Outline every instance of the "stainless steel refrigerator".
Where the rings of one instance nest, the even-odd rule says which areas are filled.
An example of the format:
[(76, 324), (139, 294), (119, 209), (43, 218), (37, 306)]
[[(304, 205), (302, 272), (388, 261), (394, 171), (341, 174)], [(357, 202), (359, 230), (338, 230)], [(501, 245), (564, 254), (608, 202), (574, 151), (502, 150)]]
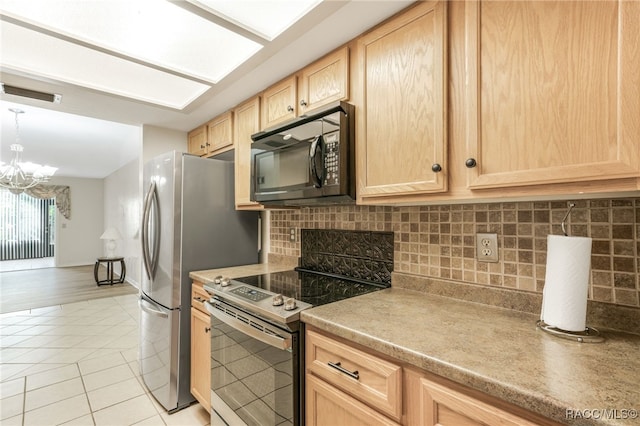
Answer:
[(148, 161), (144, 167), (143, 179), (144, 199), (141, 233), (143, 260), (140, 301), (140, 335), (139, 358), (140, 372), (144, 382), (157, 401), (170, 412), (186, 407), (194, 401), (190, 391), (190, 310), (191, 288), (190, 271), (257, 263), (259, 258), (259, 217), (257, 212), (235, 211), (234, 196), (233, 163), (211, 159), (205, 159), (180, 152), (172, 151)]

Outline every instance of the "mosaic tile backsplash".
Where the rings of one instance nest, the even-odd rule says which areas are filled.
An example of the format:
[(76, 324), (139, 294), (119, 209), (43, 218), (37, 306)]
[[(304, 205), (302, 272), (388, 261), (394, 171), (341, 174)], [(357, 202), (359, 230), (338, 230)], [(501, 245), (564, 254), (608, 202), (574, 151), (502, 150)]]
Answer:
[(321, 272), (334, 273), (345, 277), (371, 281), (382, 284), (391, 284), (391, 275), (394, 265), (394, 232), (354, 231), (323, 229), (303, 229), (301, 233), (301, 242), (302, 250), (300, 264), (303, 268)]
[[(543, 201), (398, 207), (376, 206), (343, 206), (303, 208), (299, 210), (271, 211), (271, 253), (300, 257), (302, 249), (301, 241), (289, 242), (289, 229), (334, 229), (360, 231), (394, 232), (394, 251), (393, 270), (399, 272), (541, 293), (544, 285), (546, 266), (546, 247), (548, 234), (562, 235), (561, 222), (568, 209), (568, 201)], [(578, 200), (567, 221), (569, 235), (593, 238), (589, 299), (627, 306), (640, 307), (640, 198), (617, 199)], [(475, 256), (476, 232), (492, 232), (498, 234), (499, 259), (497, 263), (478, 262)]]

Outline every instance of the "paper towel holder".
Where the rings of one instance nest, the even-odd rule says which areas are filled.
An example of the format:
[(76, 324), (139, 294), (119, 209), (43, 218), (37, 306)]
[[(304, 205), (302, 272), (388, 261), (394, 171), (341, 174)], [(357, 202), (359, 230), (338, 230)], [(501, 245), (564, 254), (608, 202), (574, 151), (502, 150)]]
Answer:
[(599, 343), (604, 341), (604, 338), (597, 329), (590, 327), (585, 327), (585, 330), (581, 332), (568, 331), (546, 324), (543, 320), (539, 320), (535, 323), (537, 327), (546, 332), (555, 336), (562, 338), (576, 341), (580, 343)]
[(566, 221), (570, 214), (572, 209), (576, 206), (576, 204), (572, 202), (567, 203), (569, 207), (561, 223), (561, 228), (563, 232), (564, 236), (569, 236), (567, 231), (566, 230)]

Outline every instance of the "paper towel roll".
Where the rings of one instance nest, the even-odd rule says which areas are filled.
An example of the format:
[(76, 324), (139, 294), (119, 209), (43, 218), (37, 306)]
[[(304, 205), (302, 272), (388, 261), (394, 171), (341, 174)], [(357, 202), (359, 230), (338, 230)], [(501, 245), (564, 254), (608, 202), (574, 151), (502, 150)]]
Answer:
[(548, 235), (547, 244), (547, 255), (546, 272), (541, 315), (541, 320), (551, 326), (568, 331), (583, 332), (586, 327), (586, 311), (588, 292), (592, 238)]

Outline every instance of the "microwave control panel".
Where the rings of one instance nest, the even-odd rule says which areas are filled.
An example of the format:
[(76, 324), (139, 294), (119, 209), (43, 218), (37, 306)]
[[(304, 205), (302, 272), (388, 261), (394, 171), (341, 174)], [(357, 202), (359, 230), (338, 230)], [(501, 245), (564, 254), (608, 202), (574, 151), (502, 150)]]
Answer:
[(325, 157), (324, 161), (326, 173), (324, 185), (339, 185), (339, 131), (324, 135), (325, 149)]

